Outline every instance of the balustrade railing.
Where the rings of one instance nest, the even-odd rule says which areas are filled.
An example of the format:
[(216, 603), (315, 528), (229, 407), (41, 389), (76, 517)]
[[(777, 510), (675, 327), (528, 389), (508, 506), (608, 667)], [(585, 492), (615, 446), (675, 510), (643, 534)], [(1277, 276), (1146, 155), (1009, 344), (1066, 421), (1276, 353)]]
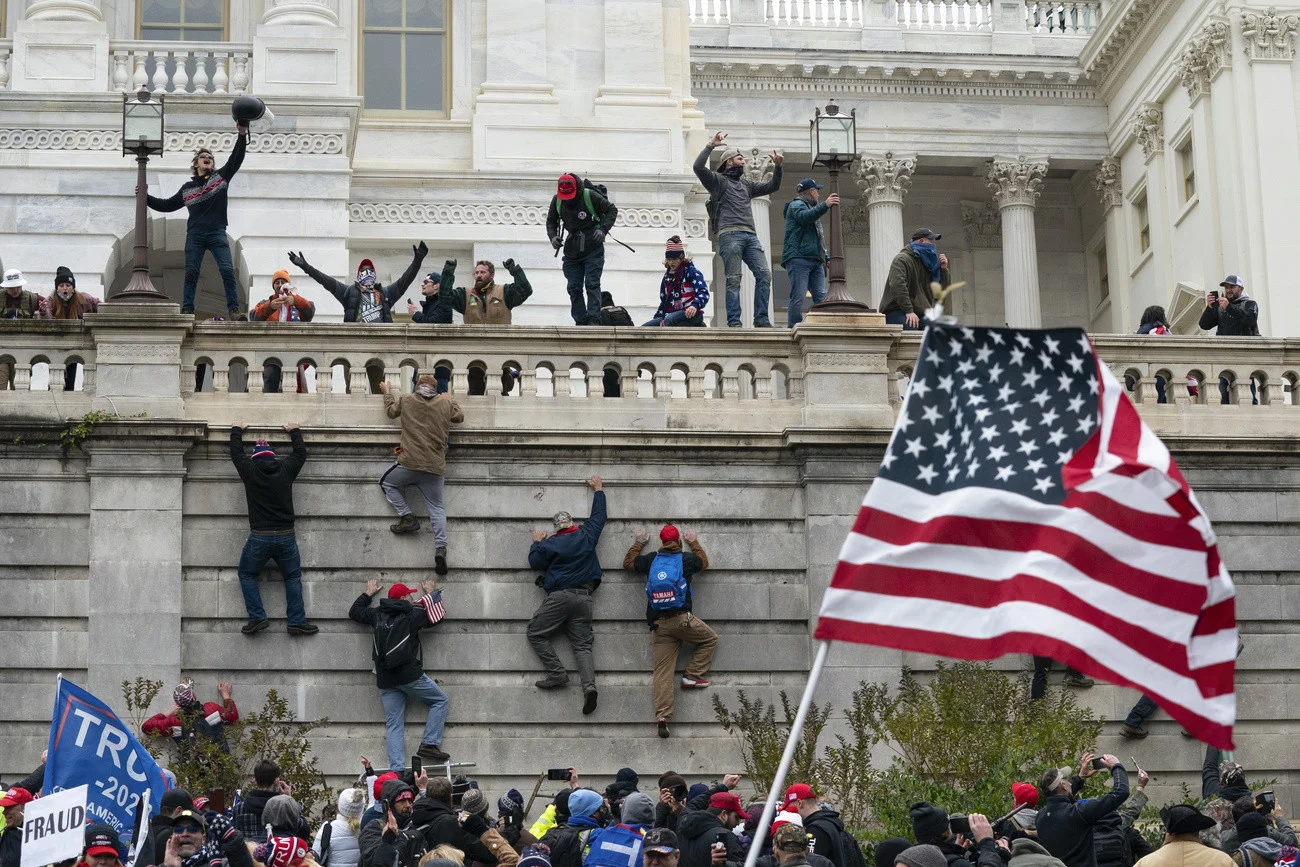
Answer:
[(765, 20), (771, 24), (780, 25), (834, 27), (863, 27), (863, 0), (764, 0)]
[[(883, 10), (877, 14), (905, 29), (932, 31), (991, 31), (994, 27), (994, 12), (992, 0), (762, 0), (762, 22), (774, 28), (820, 27), (861, 28), (865, 26), (867, 7), (872, 3), (883, 4)], [(1102, 0), (1025, 0), (1023, 25), (1029, 32), (1051, 36), (1064, 35), (1087, 36), (1098, 27), (1102, 13)], [(687, 0), (691, 24), (712, 25), (733, 23), (731, 0)]]
[(724, 24), (730, 22), (730, 0), (688, 0), (688, 16), (691, 24)]
[(1026, 26), (1031, 32), (1049, 34), (1086, 36), (1096, 29), (1100, 20), (1101, 12), (1101, 0), (1047, 0), (1043, 3), (1038, 0), (1026, 0)]
[(909, 29), (948, 31), (971, 31), (992, 29), (992, 0), (899, 0), (895, 5), (897, 20), (900, 26)]
[(0, 40), (0, 90), (7, 90), (10, 84), (11, 72), (12, 40)]
[(248, 88), (251, 72), (252, 44), (196, 42), (151, 42), (113, 42), (110, 46), (110, 82), (115, 91), (134, 92), (145, 86), (153, 93), (240, 94)]

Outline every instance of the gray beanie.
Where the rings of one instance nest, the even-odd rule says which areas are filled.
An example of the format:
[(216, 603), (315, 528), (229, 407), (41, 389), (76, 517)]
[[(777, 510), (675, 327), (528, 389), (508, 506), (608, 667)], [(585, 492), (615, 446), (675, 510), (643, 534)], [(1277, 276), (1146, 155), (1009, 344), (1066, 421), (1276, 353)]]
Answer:
[(489, 807), (488, 799), (479, 789), (470, 789), (462, 795), (461, 808), (469, 813), (480, 814), (486, 813)]
[(287, 795), (275, 795), (267, 801), (262, 814), (262, 824), (271, 826), (275, 831), (286, 831), (296, 834), (301, 817), (301, 809), (297, 801)]
[(933, 844), (923, 844), (910, 847), (895, 856), (895, 863), (908, 865), (908, 867), (946, 867), (947, 863), (943, 851)]
[(653, 825), (655, 817), (655, 810), (653, 801), (648, 795), (640, 792), (632, 792), (627, 795), (622, 804), (621, 817), (624, 824), (632, 825), (634, 824)]

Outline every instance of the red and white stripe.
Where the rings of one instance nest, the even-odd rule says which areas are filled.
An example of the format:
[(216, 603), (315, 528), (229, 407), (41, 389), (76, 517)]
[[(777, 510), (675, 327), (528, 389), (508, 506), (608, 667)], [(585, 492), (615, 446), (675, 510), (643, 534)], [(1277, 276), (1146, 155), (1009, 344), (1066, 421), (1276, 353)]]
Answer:
[(1015, 493), (971, 486), (933, 495), (882, 478), (873, 481), (822, 603), (816, 638), (849, 641), (970, 660), (989, 660), (1014, 652), (1050, 656), (1089, 675), (1146, 692), (1199, 739), (1230, 750), (1236, 710), (1233, 677), (1237, 640), (1233, 584), (1219, 557), (1211, 525), (1163, 443), (1143, 423), (1109, 369), (1098, 364), (1100, 427), (1062, 469), (1067, 498), (1052, 506)]
[(418, 600), (417, 604), (425, 610), (430, 625), (438, 624), (445, 616), (445, 610), (440, 597), (436, 602), (432, 596), (427, 594)]

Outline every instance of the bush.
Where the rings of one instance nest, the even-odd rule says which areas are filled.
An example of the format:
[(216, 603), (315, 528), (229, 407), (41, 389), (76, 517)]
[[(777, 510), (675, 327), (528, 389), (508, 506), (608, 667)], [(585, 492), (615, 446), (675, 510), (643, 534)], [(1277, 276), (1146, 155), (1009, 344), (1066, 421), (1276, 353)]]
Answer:
[[(205, 737), (175, 738), (145, 735), (141, 729), (148, 708), (163, 686), (162, 682), (138, 678), (133, 682), (123, 680), (122, 689), (129, 716), (134, 723), (145, 747), (176, 776), (178, 786), (196, 796), (220, 790), (231, 800), (236, 789), (248, 786), (254, 764), (266, 757), (275, 761), (281, 769), (281, 777), (291, 785), (293, 797), (301, 803), (306, 816), (314, 818), (316, 809), (330, 803), (333, 795), (311, 752), (310, 733), (329, 722), (328, 718), (306, 723), (297, 721), (285, 700), (273, 689), (268, 691), (263, 709), (243, 716), (241, 722), (222, 726), (228, 749)], [(180, 718), (186, 730), (191, 731), (201, 711), (181, 711)]]
[[(977, 812), (1000, 817), (1009, 807), (1012, 782), (1037, 779), (1047, 767), (1076, 764), (1081, 753), (1094, 745), (1102, 724), (1089, 709), (1080, 707), (1069, 690), (1053, 691), (1036, 703), (1029, 700), (1030, 677), (1026, 672), (1013, 679), (982, 663), (940, 663), (927, 685), (905, 668), (895, 695), (885, 685), (861, 683), (844, 712), (848, 730), (816, 756), (816, 743), (829, 715), (829, 704), (818, 715), (816, 731), (807, 731), (799, 749), (805, 765), (791, 779), (814, 781), (840, 809), (847, 827), (864, 837), (912, 836), (908, 805), (924, 799), (953, 811)], [(789, 705), (782, 694), (788, 724), (783, 728), (775, 723), (775, 708), (758, 701), (749, 702), (741, 695), (741, 712), (732, 715), (716, 695), (714, 701), (718, 718), (741, 742), (747, 770), (757, 784), (770, 786), (789, 727)], [(887, 769), (873, 767), (872, 754), (882, 743), (896, 753)]]
[[(744, 690), (738, 690), (739, 712), (731, 713), (716, 694), (712, 697), (716, 719), (739, 744), (746, 774), (761, 795), (769, 792), (794, 721), (797, 707), (790, 704), (787, 694), (783, 690), (779, 695), (783, 710), (782, 722), (778, 723), (774, 706), (759, 699), (749, 700)], [(817, 744), (830, 712), (830, 703), (819, 709), (815, 704), (810, 707), (801, 738), (794, 755), (789, 773), (790, 780), (806, 782), (815, 787), (820, 786), (820, 763), (816, 757)]]

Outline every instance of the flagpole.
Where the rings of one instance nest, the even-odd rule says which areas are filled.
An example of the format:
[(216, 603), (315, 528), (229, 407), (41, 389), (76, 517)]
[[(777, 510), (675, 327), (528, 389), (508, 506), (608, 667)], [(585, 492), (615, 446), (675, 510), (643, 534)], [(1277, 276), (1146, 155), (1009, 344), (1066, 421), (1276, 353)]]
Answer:
[(763, 847), (762, 843), (774, 817), (776, 804), (784, 789), (786, 776), (792, 763), (794, 752), (802, 733), (815, 689), (821, 675), (829, 651), (830, 641), (825, 640), (820, 642), (804, 693), (802, 697), (779, 765), (758, 826), (754, 833), (749, 851), (743, 867), (754, 867)]

